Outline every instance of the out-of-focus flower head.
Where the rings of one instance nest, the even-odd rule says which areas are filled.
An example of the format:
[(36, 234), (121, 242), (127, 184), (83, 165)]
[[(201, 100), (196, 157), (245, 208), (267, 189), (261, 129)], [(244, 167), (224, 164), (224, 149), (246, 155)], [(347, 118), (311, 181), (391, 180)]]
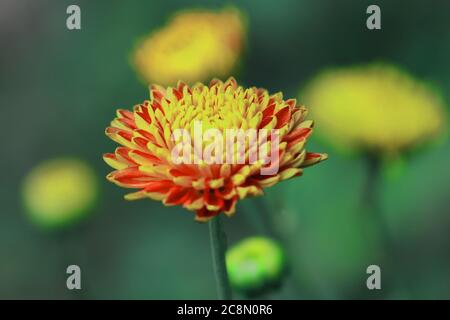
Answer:
[(284, 253), (282, 249), (278, 243), (268, 238), (262, 237), (252, 237), (246, 239), (229, 249), (226, 255), (226, 263), (230, 282), (233, 288), (239, 291), (250, 295), (264, 292), (273, 286), (278, 285), (286, 268), (286, 261)]
[(23, 197), (27, 213), (33, 222), (40, 226), (47, 228), (55, 228), (68, 225), (88, 214), (93, 207), (98, 195), (98, 186), (96, 177), (92, 169), (82, 161), (74, 158), (55, 158), (41, 163), (34, 167), (24, 179), (23, 188)]
[[(247, 89), (237, 84), (233, 77), (224, 82), (214, 79), (209, 86), (199, 83), (191, 87), (181, 82), (175, 87), (164, 88), (156, 85), (151, 87), (151, 99), (133, 107), (135, 111), (117, 110), (117, 116), (106, 130), (106, 134), (113, 140), (121, 145), (115, 151), (104, 155), (104, 161), (116, 170), (107, 175), (107, 179), (122, 187), (139, 189), (139, 191), (126, 195), (126, 200), (149, 198), (162, 201), (166, 205), (180, 205), (189, 210), (196, 212), (196, 220), (206, 221), (223, 212), (228, 215), (234, 214), (236, 202), (240, 199), (263, 194), (263, 189), (279, 182), (302, 174), (304, 168), (317, 163), (328, 157), (324, 154), (306, 152), (305, 144), (312, 131), (313, 121), (305, 119), (307, 110), (296, 103), (295, 99), (284, 100), (281, 93), (269, 94), (268, 90), (252, 87)], [(225, 144), (231, 140), (221, 140), (222, 152), (215, 152), (218, 157), (209, 162), (201, 158), (211, 141), (205, 137), (202, 141), (197, 138), (196, 123), (200, 123), (203, 128), (215, 130), (211, 138), (228, 137), (230, 131), (253, 129), (259, 135), (242, 143), (237, 138), (231, 141), (231, 147)], [(185, 145), (200, 162), (177, 161), (172, 154), (178, 144), (174, 138), (179, 129), (188, 134), (182, 136), (193, 137)], [(277, 132), (278, 144), (270, 137), (262, 139), (261, 131)], [(255, 150), (256, 147), (263, 156), (252, 162), (250, 149)], [(264, 157), (269, 153), (278, 159), (269, 164)], [(269, 174), (261, 173), (268, 167), (272, 168), (275, 163), (277, 170)], [(242, 162), (228, 161), (230, 154), (234, 160), (242, 156)]]
[(391, 65), (381, 64), (371, 64), (366, 66), (332, 69), (322, 72), (312, 80), (303, 92), (302, 97), (307, 104), (311, 106), (311, 114), (320, 124), (318, 135), (342, 150), (349, 151), (363, 151), (372, 153), (397, 154), (403, 151), (407, 151), (418, 145), (428, 141), (442, 133), (446, 126), (447, 118), (443, 101), (428, 85), (415, 79), (407, 73)]
[(217, 12), (205, 10), (199, 10), (183, 11), (177, 14), (169, 21), (167, 25), (152, 33), (141, 41), (136, 47), (133, 54), (132, 61), (137, 71), (146, 83), (158, 83), (162, 85), (175, 85), (180, 80), (190, 84), (200, 81), (209, 80), (214, 77), (229, 77), (237, 64), (244, 46), (245, 36), (245, 26), (241, 12), (232, 6)]

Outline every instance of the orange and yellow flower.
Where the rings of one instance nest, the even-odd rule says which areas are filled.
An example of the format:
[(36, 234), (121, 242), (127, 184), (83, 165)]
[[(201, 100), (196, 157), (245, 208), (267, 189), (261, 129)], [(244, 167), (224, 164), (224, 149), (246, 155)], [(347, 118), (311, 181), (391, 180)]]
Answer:
[[(302, 174), (304, 168), (326, 159), (328, 155), (306, 152), (305, 144), (312, 131), (313, 121), (305, 119), (307, 112), (303, 106), (297, 104), (295, 99), (284, 100), (282, 93), (270, 94), (267, 90), (254, 87), (245, 89), (232, 78), (224, 82), (214, 79), (209, 86), (199, 83), (189, 86), (181, 82), (175, 87), (164, 88), (155, 84), (150, 87), (150, 100), (135, 106), (133, 111), (117, 110), (117, 116), (106, 130), (106, 134), (113, 140), (121, 145), (115, 151), (104, 155), (104, 161), (116, 170), (107, 175), (108, 180), (120, 186), (139, 190), (124, 197), (130, 200), (148, 198), (160, 200), (166, 205), (180, 205), (189, 210), (196, 212), (196, 220), (206, 221), (222, 212), (228, 215), (234, 214), (236, 202), (248, 196), (263, 195), (263, 189), (279, 182)], [(279, 136), (278, 153), (278, 171), (270, 175), (262, 175), (260, 170), (268, 164), (260, 161), (251, 163), (246, 153), (245, 163), (218, 163), (208, 164), (204, 162), (190, 164), (173, 161), (172, 153), (175, 143), (172, 138), (172, 133), (177, 129), (183, 129), (192, 132), (195, 121), (200, 121), (208, 127), (213, 127), (222, 132), (229, 129), (256, 129), (277, 130)]]
[(177, 81), (181, 80), (190, 84), (200, 81), (208, 80), (214, 77), (226, 77), (230, 75), (237, 64), (244, 46), (245, 32), (245, 25), (243, 17), (240, 11), (233, 7), (228, 7), (219, 11), (199, 10), (190, 10), (177, 13), (165, 26), (153, 32), (138, 43), (132, 55), (132, 62), (136, 70), (146, 83), (158, 83), (162, 85), (176, 85)]

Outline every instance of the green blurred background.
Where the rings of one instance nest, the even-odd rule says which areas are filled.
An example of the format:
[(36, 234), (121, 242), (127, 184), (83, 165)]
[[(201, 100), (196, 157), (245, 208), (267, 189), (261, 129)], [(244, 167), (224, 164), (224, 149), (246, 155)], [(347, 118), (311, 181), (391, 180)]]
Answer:
[[(172, 13), (180, 9), (196, 7), (220, 8), (225, 4), (234, 4), (247, 15), (249, 28), (248, 46), (238, 78), (242, 84), (261, 86), (273, 91), (282, 90), (286, 97), (296, 97), (300, 88), (322, 68), (381, 60), (400, 65), (418, 77), (432, 82), (441, 89), (447, 102), (450, 95), (450, 1), (276, 0), (269, 1), (253, 0), (226, 2), (215, 0), (191, 1), (61, 1), (3, 0), (0, 4), (0, 99), (2, 123), (0, 238), (0, 298), (121, 299), (215, 299), (216, 293), (212, 269), (207, 225), (193, 222), (193, 215), (180, 208), (167, 208), (155, 201), (123, 201), (125, 190), (108, 183), (104, 177), (111, 169), (101, 159), (102, 153), (111, 151), (116, 145), (103, 134), (117, 108), (128, 108), (148, 97), (148, 90), (137, 78), (128, 61), (129, 53), (137, 38), (162, 25)], [(271, 212), (275, 227), (282, 232), (290, 260), (290, 272), (282, 288), (262, 298), (286, 299), (389, 298), (450, 299), (450, 201), (448, 196), (450, 185), (450, 144), (449, 140), (409, 157), (401, 173), (382, 180), (381, 207), (398, 250), (396, 273), (387, 270), (384, 278), (382, 241), (372, 231), (367, 212), (361, 208), (361, 190), (366, 178), (365, 159), (343, 157), (313, 138), (308, 149), (330, 153), (328, 161), (305, 172), (303, 177), (279, 184), (268, 190), (263, 200)], [(25, 215), (21, 198), (21, 182), (28, 171), (41, 161), (62, 155), (79, 157), (90, 163), (97, 173), (101, 194), (95, 209), (88, 218), (71, 228), (51, 232), (42, 230), (31, 224)], [(248, 236), (265, 233), (257, 222), (261, 204), (249, 199), (238, 204), (237, 215), (224, 221), (230, 245)], [(382, 8), (382, 31), (369, 31), (366, 27), (366, 7), (374, 2)], [(382, 291), (366, 290), (366, 267), (376, 263), (382, 267)], [(66, 290), (66, 267), (70, 264), (80, 265), (82, 272), (82, 291)], [(79, 4), (82, 15), (82, 31), (66, 30), (66, 7), (71, 4)]]

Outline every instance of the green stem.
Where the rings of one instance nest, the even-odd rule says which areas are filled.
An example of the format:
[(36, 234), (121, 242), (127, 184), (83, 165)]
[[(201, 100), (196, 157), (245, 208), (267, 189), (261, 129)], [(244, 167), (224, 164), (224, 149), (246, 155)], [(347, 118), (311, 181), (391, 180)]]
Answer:
[(378, 230), (380, 238), (382, 240), (386, 258), (391, 264), (396, 257), (396, 242), (393, 238), (383, 214), (379, 199), (379, 191), (381, 187), (381, 180), (382, 176), (381, 171), (381, 164), (379, 159), (375, 156), (372, 155), (368, 157), (368, 175), (365, 187), (364, 198), (365, 205), (368, 209)]
[(225, 257), (226, 251), (226, 236), (222, 228), (220, 217), (221, 216), (217, 216), (210, 220), (209, 225), (210, 236), (212, 255), (215, 275), (217, 286), (218, 295), (219, 299), (224, 300), (232, 300), (232, 295), (230, 285), (229, 283)]
[(399, 250), (396, 239), (392, 235), (380, 204), (379, 193), (382, 181), (381, 162), (377, 156), (369, 155), (367, 163), (368, 165), (368, 174), (364, 192), (364, 203), (372, 217), (372, 220), (378, 230), (378, 234), (381, 239), (382, 248), (384, 252), (385, 267), (381, 266), (388, 281), (383, 281), (390, 284), (388, 291), (392, 292), (392, 290), (396, 285), (401, 287), (410, 293), (409, 282), (402, 270), (402, 252)]
[[(268, 205), (262, 197), (252, 198), (254, 204), (255, 210), (260, 220), (260, 224), (264, 234), (280, 243), (283, 247), (286, 253), (290, 258), (288, 259), (292, 264), (294, 260), (299, 260), (298, 255), (298, 249), (292, 240), (292, 236), (290, 232), (286, 232), (285, 220), (281, 212), (278, 212), (278, 218), (274, 219)], [(293, 294), (296, 299), (301, 299), (305, 295), (297, 275), (292, 275), (293, 280), (287, 283), (289, 294)], [(278, 210), (282, 212), (282, 203), (274, 205)]]
[(272, 238), (281, 242), (282, 240), (277, 229), (275, 225), (276, 221), (273, 221), (272, 217), (267, 205), (260, 196), (252, 199), (255, 208), (256, 208), (255, 212), (260, 220), (261, 229), (263, 230), (263, 233)]

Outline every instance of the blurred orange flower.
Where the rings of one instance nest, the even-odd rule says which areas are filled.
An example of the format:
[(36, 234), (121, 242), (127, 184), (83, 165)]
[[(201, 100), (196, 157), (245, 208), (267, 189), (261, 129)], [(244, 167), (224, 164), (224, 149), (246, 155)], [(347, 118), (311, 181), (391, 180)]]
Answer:
[[(118, 110), (117, 116), (106, 130), (106, 134), (113, 140), (121, 145), (115, 151), (104, 155), (104, 161), (116, 170), (107, 175), (108, 180), (122, 187), (140, 189), (124, 197), (130, 200), (145, 198), (160, 200), (166, 205), (180, 205), (189, 210), (195, 211), (197, 220), (206, 221), (222, 212), (228, 215), (234, 214), (236, 202), (248, 196), (261, 195), (265, 188), (292, 177), (301, 175), (304, 168), (326, 159), (328, 155), (306, 152), (305, 144), (312, 131), (313, 121), (305, 119), (306, 109), (296, 103), (295, 99), (284, 100), (282, 93), (269, 94), (267, 90), (254, 87), (246, 89), (238, 85), (233, 77), (224, 82), (214, 79), (209, 86), (199, 83), (191, 87), (181, 82), (174, 88), (170, 87), (166, 88), (156, 85), (150, 87), (150, 100), (135, 106), (134, 111)], [(227, 161), (229, 158), (219, 152), (226, 143), (220, 139), (212, 162), (204, 159), (198, 159), (199, 149), (196, 141), (188, 140), (186, 147), (194, 152), (186, 158), (193, 161), (181, 162), (173, 155), (177, 145), (174, 133), (178, 130), (195, 135), (195, 122), (200, 122), (205, 128), (214, 129), (214, 139), (231, 130), (271, 131), (271, 135), (266, 140), (249, 138), (243, 142), (250, 149), (258, 148), (262, 159), (252, 161), (250, 151), (240, 151), (239, 138), (231, 145), (232, 159), (241, 156), (243, 161)], [(266, 162), (269, 153), (273, 151), (275, 145), (277, 172), (264, 173), (264, 170), (275, 164)], [(207, 144), (207, 138), (199, 143), (202, 150)], [(275, 144), (274, 137), (280, 142)]]

